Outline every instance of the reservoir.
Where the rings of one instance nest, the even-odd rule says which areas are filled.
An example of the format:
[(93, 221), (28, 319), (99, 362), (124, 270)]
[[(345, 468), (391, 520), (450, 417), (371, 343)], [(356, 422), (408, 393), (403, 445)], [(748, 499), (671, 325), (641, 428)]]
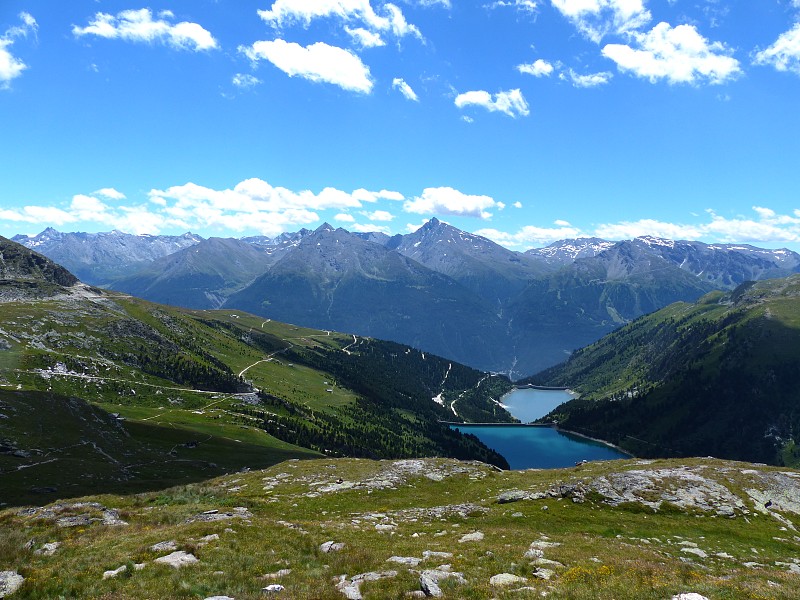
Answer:
[(504, 456), (513, 470), (533, 468), (559, 468), (573, 466), (580, 461), (607, 460), (625, 458), (629, 456), (608, 445), (546, 426), (514, 425), (499, 424), (495, 425), (486, 425), (458, 424), (451, 427), (476, 436), (486, 445)]
[(560, 405), (579, 396), (579, 394), (566, 389), (542, 389), (525, 387), (523, 388), (516, 388), (504, 395), (500, 400), (508, 412), (525, 424), (543, 417)]
[[(505, 457), (513, 470), (532, 468), (559, 468), (573, 466), (579, 461), (608, 460), (630, 457), (607, 444), (545, 426), (490, 424), (458, 424), (451, 427), (476, 436), (485, 444)], [(563, 389), (516, 388), (501, 398), (501, 402), (512, 415), (524, 423), (528, 423), (546, 415), (559, 405), (578, 396), (575, 392)]]

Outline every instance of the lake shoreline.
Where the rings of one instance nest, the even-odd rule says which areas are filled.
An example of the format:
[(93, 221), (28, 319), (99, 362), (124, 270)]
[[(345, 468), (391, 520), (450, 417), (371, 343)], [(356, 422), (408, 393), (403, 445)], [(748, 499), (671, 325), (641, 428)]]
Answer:
[(590, 436), (577, 432), (559, 427), (557, 423), (553, 423), (548, 425), (560, 432), (565, 433), (586, 439), (594, 442), (599, 443), (614, 449), (619, 452), (626, 455), (630, 458), (637, 458), (635, 455), (617, 445), (602, 439)]

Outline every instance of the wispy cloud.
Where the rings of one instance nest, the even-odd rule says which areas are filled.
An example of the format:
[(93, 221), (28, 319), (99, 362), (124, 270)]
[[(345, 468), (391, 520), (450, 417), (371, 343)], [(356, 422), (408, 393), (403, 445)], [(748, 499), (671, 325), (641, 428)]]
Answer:
[(323, 18), (338, 19), (347, 24), (355, 22), (361, 23), (366, 32), (391, 34), (399, 38), (410, 36), (423, 38), (417, 26), (408, 23), (401, 9), (394, 4), (388, 3), (382, 5), (380, 14), (376, 12), (368, 0), (275, 0), (270, 10), (259, 10), (258, 14), (266, 22), (278, 28), (297, 23), (307, 26), (314, 20)]
[(401, 78), (395, 78), (392, 83), (392, 87), (398, 90), (406, 99), (417, 102), (418, 100), (418, 96), (410, 86), (410, 85)]
[(651, 19), (651, 14), (646, 8), (643, 0), (551, 0), (551, 4), (568, 19), (588, 38), (596, 43), (600, 42), (604, 36), (610, 33), (624, 34), (634, 31), (646, 25)]
[(479, 106), (491, 112), (501, 112), (511, 117), (524, 116), (529, 115), (529, 107), (519, 88), (500, 92), (492, 96), (489, 92), (481, 90), (462, 93), (457, 95), (454, 102), (458, 108), (463, 108), (467, 106)]
[(601, 72), (589, 74), (579, 74), (572, 69), (570, 69), (565, 73), (561, 72), (560, 77), (561, 79), (570, 81), (574, 87), (581, 88), (588, 88), (595, 87), (607, 84), (613, 78), (613, 74), (609, 72)]
[(72, 32), (76, 37), (93, 36), (109, 39), (119, 39), (132, 42), (160, 42), (178, 49), (185, 49), (199, 51), (215, 49), (219, 47), (218, 43), (211, 33), (199, 24), (185, 21), (173, 24), (174, 16), (170, 10), (161, 11), (155, 20), (151, 10), (147, 8), (136, 10), (127, 10), (119, 12), (116, 16), (106, 13), (97, 13), (86, 27), (73, 26)]
[(238, 73), (233, 76), (232, 81), (233, 85), (241, 89), (248, 89), (252, 88), (261, 83), (261, 82), (258, 78), (251, 74), (244, 74)]
[(30, 34), (35, 34), (38, 28), (37, 23), (33, 16), (26, 12), (22, 12), (18, 15), (22, 24), (8, 28), (0, 37), (0, 89), (7, 89), (11, 81), (21, 75), (28, 67), (23, 61), (12, 54), (10, 48), (14, 43), (15, 39), (21, 37), (26, 37)]

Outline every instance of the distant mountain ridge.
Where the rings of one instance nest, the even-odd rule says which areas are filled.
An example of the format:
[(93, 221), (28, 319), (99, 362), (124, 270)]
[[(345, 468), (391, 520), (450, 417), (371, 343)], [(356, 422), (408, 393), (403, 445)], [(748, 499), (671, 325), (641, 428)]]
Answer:
[(693, 301), (713, 289), (729, 290), (748, 280), (781, 276), (800, 271), (800, 254), (787, 250), (768, 250), (745, 245), (717, 244), (646, 237), (616, 242), (591, 237), (557, 241), (545, 248), (516, 253), (478, 235), (467, 233), (434, 218), (411, 234), (390, 236), (380, 233), (353, 233), (325, 224), (313, 231), (306, 229), (272, 238), (261, 236), (225, 240), (195, 236), (129, 236), (115, 231), (108, 234), (62, 234), (49, 228), (36, 237), (16, 236), (21, 242), (52, 257), (67, 256), (83, 279), (152, 300), (195, 308), (242, 308), (269, 318), (390, 339), (447, 356), (473, 366), (515, 376), (528, 375), (566, 359), (572, 351), (594, 341), (623, 324), (678, 300)]
[(157, 259), (198, 243), (202, 238), (189, 232), (179, 236), (147, 235), (133, 235), (118, 231), (95, 233), (61, 233), (52, 228), (48, 228), (33, 237), (22, 235), (13, 236), (13, 240), (50, 258), (71, 271), (81, 280), (92, 285), (106, 285), (117, 278), (131, 273)]

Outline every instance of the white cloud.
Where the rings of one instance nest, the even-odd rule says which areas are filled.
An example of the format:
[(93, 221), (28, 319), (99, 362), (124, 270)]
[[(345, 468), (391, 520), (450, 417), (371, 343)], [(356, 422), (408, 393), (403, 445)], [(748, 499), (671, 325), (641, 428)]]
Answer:
[(523, 206), (521, 202), (517, 201), (518, 202), (514, 202), (513, 206), (516, 208), (520, 209)]
[(568, 19), (587, 37), (598, 44), (604, 36), (610, 33), (628, 33), (636, 30), (646, 25), (651, 20), (651, 14), (645, 7), (643, 0), (551, 0), (552, 5)]
[[(754, 63), (758, 65), (770, 65), (779, 71), (790, 71), (796, 74), (800, 75), (800, 23), (796, 23), (791, 29), (781, 34), (775, 42), (765, 49), (756, 53), (754, 59)], [(800, 1), (795, 4), (800, 9)]]
[(418, 5), (426, 8), (438, 6), (449, 9), (451, 8), (451, 0), (418, 0), (410, 1), (412, 0), (407, 0), (409, 3)]
[[(373, 202), (379, 199), (396, 199), (400, 194), (385, 190), (377, 192), (361, 189), (348, 193), (329, 186), (316, 194), (308, 190), (296, 192), (282, 187), (275, 187), (260, 179), (253, 178), (241, 182), (231, 189), (217, 190), (191, 183), (162, 190), (152, 190), (149, 195), (154, 204), (161, 207), (158, 211), (168, 218), (186, 224), (186, 228), (214, 227), (238, 232), (255, 229), (266, 235), (276, 235), (291, 226), (315, 222), (320, 219), (316, 211), (329, 210), (345, 210), (362, 208), (364, 202)], [(344, 222), (353, 222), (346, 213), (340, 212), (335, 219)]]
[(394, 215), (393, 215), (387, 211), (381, 210), (377, 210), (372, 212), (362, 212), (361, 214), (367, 217), (371, 221), (379, 221), (386, 222), (394, 220)]
[(217, 42), (210, 32), (197, 23), (187, 22), (171, 23), (167, 20), (175, 18), (170, 11), (162, 11), (154, 21), (150, 8), (135, 10), (120, 11), (116, 16), (106, 13), (97, 13), (86, 27), (73, 26), (72, 32), (77, 37), (92, 35), (109, 39), (121, 39), (127, 41), (152, 43), (158, 41), (179, 49), (188, 49), (196, 51), (215, 49), (219, 47)]
[(554, 66), (550, 63), (542, 59), (538, 59), (532, 63), (525, 63), (517, 65), (516, 69), (521, 73), (528, 74), (538, 77), (545, 77), (551, 75), (554, 70)]
[(409, 100), (418, 101), (418, 97), (417, 95), (407, 82), (400, 78), (394, 78), (392, 83), (392, 87), (399, 90), (402, 95)]
[(28, 66), (21, 60), (13, 55), (9, 49), (13, 45), (15, 38), (26, 37), (30, 33), (35, 34), (38, 28), (36, 20), (27, 12), (20, 12), (19, 17), (22, 24), (8, 28), (0, 38), (0, 89), (7, 89), (13, 79), (19, 77)]
[(254, 76), (250, 74), (244, 74), (238, 73), (233, 76), (232, 81), (233, 85), (241, 89), (248, 89), (256, 86), (261, 83), (261, 80)]
[(20, 75), (28, 67), (25, 63), (14, 56), (8, 49), (13, 43), (13, 40), (0, 38), (0, 89), (7, 88), (11, 81)]
[(270, 41), (258, 41), (249, 47), (240, 47), (240, 51), (253, 61), (266, 59), (291, 77), (296, 75), (314, 82), (324, 82), (337, 85), (347, 90), (367, 94), (371, 92), (373, 84), (368, 67), (353, 53), (345, 49), (318, 42), (305, 47), (293, 42), (287, 42), (281, 39)]
[(491, 112), (498, 111), (512, 117), (523, 116), (527, 116), (530, 111), (527, 103), (519, 89), (499, 92), (493, 96), (487, 92), (482, 90), (476, 91), (469, 91), (458, 95), (455, 99), (455, 105), (459, 108), (471, 105), (481, 106)]
[(631, 72), (637, 76), (648, 79), (653, 82), (663, 79), (672, 84), (706, 82), (713, 84), (724, 83), (740, 74), (739, 62), (729, 54), (733, 52), (721, 42), (710, 42), (701, 35), (693, 25), (681, 25), (674, 27), (662, 21), (649, 32), (631, 34), (636, 47), (620, 44), (608, 44), (602, 50), (602, 54), (615, 62), (620, 70)]
[(354, 224), (349, 227), (350, 231), (365, 233), (375, 233), (373, 232), (383, 233), (387, 235), (391, 235), (391, 229), (387, 226), (381, 226), (370, 223), (371, 224)]
[(577, 73), (572, 69), (570, 69), (566, 74), (562, 73), (559, 77), (564, 80), (570, 80), (574, 87), (583, 88), (588, 88), (595, 87), (606, 84), (613, 78), (613, 74), (609, 72), (600, 72), (591, 74), (581, 75)]
[(362, 28), (352, 28), (346, 27), (345, 31), (353, 38), (354, 42), (364, 48), (382, 47), (386, 44), (379, 33), (372, 32)]
[[(711, 243), (771, 243), (800, 242), (800, 208), (790, 214), (780, 214), (770, 208), (753, 206), (754, 217), (738, 215), (731, 218), (721, 216), (712, 210), (705, 211), (708, 218), (705, 222), (676, 223), (650, 219), (601, 224), (589, 233), (563, 219), (554, 221), (554, 227), (525, 226), (512, 233), (491, 229), (482, 229), (474, 232), (509, 248), (524, 248), (544, 246), (556, 240), (591, 236), (612, 240), (622, 240), (645, 236), (673, 239), (701, 240)], [(702, 216), (692, 213), (696, 220)]]
[(492, 240), (499, 244), (512, 248), (541, 246), (546, 245), (561, 239), (580, 237), (584, 235), (578, 228), (567, 226), (561, 226), (556, 228), (552, 228), (532, 226), (524, 226), (515, 233), (510, 233), (504, 232), (494, 229), (483, 229), (473, 232), (477, 234)]
[(484, 6), (489, 9), (508, 8), (512, 8), (519, 12), (531, 15), (537, 15), (539, 6), (537, 0), (495, 0), (493, 3)]
[(126, 199), (126, 195), (113, 188), (103, 188), (92, 193), (95, 195), (99, 195), (112, 200), (121, 200)]
[(372, 7), (369, 0), (275, 0), (270, 10), (259, 10), (258, 14), (266, 22), (276, 27), (281, 27), (299, 22), (307, 26), (315, 19), (324, 18), (337, 18), (346, 23), (360, 22), (370, 31), (374, 33), (378, 32), (391, 33), (397, 37), (412, 36), (422, 38), (420, 31), (417, 27), (407, 22), (401, 10), (395, 4), (387, 3), (382, 6), (382, 14), (378, 14)]
[(673, 239), (700, 239), (703, 235), (702, 227), (693, 225), (677, 224), (648, 219), (643, 219), (633, 222), (624, 221), (617, 223), (599, 225), (594, 232), (597, 237), (614, 240), (629, 239), (642, 236), (649, 236)]
[(497, 208), (501, 209), (500, 203), (496, 202), (493, 198), (483, 195), (468, 195), (450, 187), (424, 188), (422, 195), (406, 201), (403, 206), (404, 211), (417, 214), (465, 216), (488, 219), (493, 215), (486, 209)]
[(339, 222), (351, 223), (355, 222), (355, 218), (351, 215), (346, 213), (339, 213), (334, 216), (333, 219)]
[(377, 192), (374, 192), (361, 188), (356, 190), (351, 194), (357, 201), (373, 203), (380, 199), (383, 199), (395, 201), (401, 201), (406, 198), (401, 193), (384, 189)]
[(158, 233), (159, 229), (168, 224), (162, 215), (155, 214), (147, 206), (122, 206), (115, 208), (110, 207), (96, 196), (102, 196), (112, 199), (125, 199), (124, 195), (112, 188), (105, 188), (90, 195), (76, 194), (65, 208), (50, 206), (28, 206), (18, 209), (0, 210), (0, 220), (31, 223), (39, 225), (58, 226), (81, 223), (88, 223), (125, 231), (136, 234), (143, 233)]

